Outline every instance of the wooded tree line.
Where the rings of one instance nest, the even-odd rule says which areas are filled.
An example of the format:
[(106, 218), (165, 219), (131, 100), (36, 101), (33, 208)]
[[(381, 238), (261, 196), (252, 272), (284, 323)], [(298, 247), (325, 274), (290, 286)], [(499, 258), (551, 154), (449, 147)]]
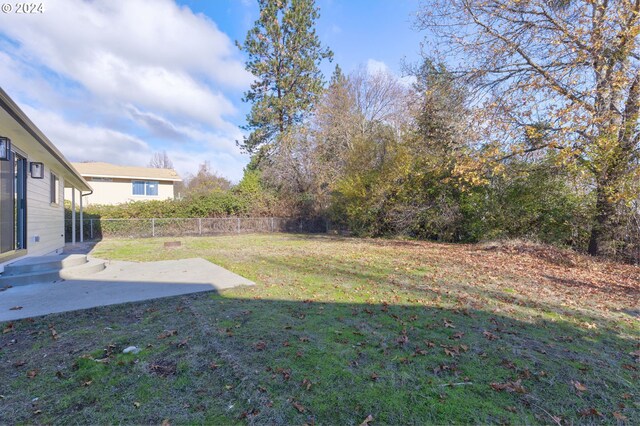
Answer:
[(327, 216), (360, 235), (403, 235), (447, 241), (477, 241), (485, 239), (523, 237), (574, 247), (589, 253), (633, 257), (639, 252), (640, 127), (640, 0), (556, 0), (428, 0), (417, 14), (416, 28), (425, 31), (424, 62), (405, 66), (405, 79), (384, 72), (370, 73), (364, 68), (345, 75), (338, 67), (324, 86), (317, 66), (332, 53), (321, 45), (313, 29), (319, 13), (312, 0), (259, 0), (261, 15), (241, 48), (248, 56), (247, 67), (257, 78), (244, 100), (253, 103), (246, 130), (251, 133), (239, 144), (253, 156), (246, 174), (258, 175), (261, 183), (294, 206), (298, 214)]

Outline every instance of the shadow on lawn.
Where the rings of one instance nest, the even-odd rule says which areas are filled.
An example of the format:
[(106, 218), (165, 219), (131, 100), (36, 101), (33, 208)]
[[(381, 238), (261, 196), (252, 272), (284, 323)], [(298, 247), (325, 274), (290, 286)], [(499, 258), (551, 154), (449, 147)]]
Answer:
[[(613, 411), (633, 424), (638, 422), (638, 372), (632, 356), (636, 343), (611, 333), (578, 328), (568, 322), (527, 322), (480, 310), (440, 308), (428, 305), (323, 303), (311, 301), (244, 299), (209, 293), (91, 309), (17, 321), (0, 337), (1, 422), (52, 423), (162, 423), (208, 422), (213, 423), (300, 424), (304, 423), (359, 424), (371, 414), (375, 424), (470, 423), (583, 423), (616, 422)], [(143, 349), (138, 355), (121, 353), (131, 344)]]

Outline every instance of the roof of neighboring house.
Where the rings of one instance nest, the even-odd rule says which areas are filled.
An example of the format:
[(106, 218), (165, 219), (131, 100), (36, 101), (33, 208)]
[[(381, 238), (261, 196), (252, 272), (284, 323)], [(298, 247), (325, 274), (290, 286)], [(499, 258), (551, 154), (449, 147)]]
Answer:
[[(29, 140), (36, 141), (35, 145), (40, 147), (38, 150), (43, 159), (52, 159), (60, 165), (55, 167), (64, 173), (65, 183), (65, 187), (71, 186), (81, 191), (92, 191), (91, 187), (81, 175), (74, 168), (71, 164), (58, 149), (28, 117), (2, 88), (0, 88), (0, 108), (5, 111), (0, 116), (0, 122), (2, 125), (3, 136), (7, 136), (15, 141), (20, 141), (24, 142)], [(11, 124), (12, 122), (18, 124), (18, 126)]]
[(165, 181), (183, 181), (174, 169), (166, 169), (143, 167), (122, 166), (103, 162), (83, 162), (81, 163), (72, 163), (76, 170), (84, 177), (93, 177), (145, 179), (151, 179)]

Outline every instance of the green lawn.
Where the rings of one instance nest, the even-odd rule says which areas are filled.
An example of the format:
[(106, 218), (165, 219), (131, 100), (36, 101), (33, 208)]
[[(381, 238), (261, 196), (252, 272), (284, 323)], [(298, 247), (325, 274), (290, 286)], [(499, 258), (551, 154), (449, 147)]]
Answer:
[[(60, 423), (361, 424), (371, 415), (369, 425), (444, 423), (568, 424), (640, 424), (640, 268), (597, 261), (553, 249), (529, 245), (481, 246), (280, 234), (181, 239), (183, 248), (163, 249), (163, 239), (101, 241), (93, 253), (96, 257), (143, 261), (203, 257), (257, 282), (255, 287), (101, 308), (5, 323), (0, 340), (0, 423)], [(121, 353), (129, 344), (144, 348), (138, 355)]]

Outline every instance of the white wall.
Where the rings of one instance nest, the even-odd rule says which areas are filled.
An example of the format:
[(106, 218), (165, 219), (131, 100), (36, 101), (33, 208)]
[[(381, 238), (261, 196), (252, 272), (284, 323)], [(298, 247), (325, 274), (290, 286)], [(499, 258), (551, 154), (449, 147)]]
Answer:
[[(132, 179), (114, 179), (110, 182), (98, 181), (94, 181), (89, 178), (86, 178), (94, 191), (94, 193), (83, 198), (84, 205), (96, 204), (108, 205), (119, 204), (132, 201), (149, 200), (162, 200), (174, 198), (174, 193), (173, 182), (163, 181), (159, 181), (157, 196), (151, 196), (133, 195), (132, 183)], [(71, 200), (71, 194), (68, 188), (65, 194), (67, 200)], [(78, 198), (78, 194), (76, 194), (76, 204), (79, 203)]]

